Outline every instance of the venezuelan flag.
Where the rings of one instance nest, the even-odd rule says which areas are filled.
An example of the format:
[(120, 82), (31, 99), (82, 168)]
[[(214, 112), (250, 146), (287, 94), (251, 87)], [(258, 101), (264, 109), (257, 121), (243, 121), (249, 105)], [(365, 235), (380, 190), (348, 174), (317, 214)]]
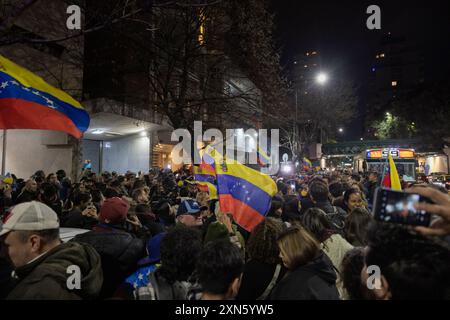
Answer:
[(215, 184), (215, 180), (216, 178), (214, 168), (206, 163), (202, 162), (202, 164), (198, 166), (194, 166), (194, 178), (195, 182), (198, 186), (201, 191), (209, 192), (210, 199), (218, 199), (217, 192), (217, 188)]
[(43, 79), (0, 55), (0, 128), (5, 129), (37, 129), (63, 131), (79, 139), (89, 126), (90, 120), (88, 113), (82, 107), (79, 103), (66, 93), (46, 83)]
[(393, 159), (391, 154), (389, 153), (388, 157), (389, 165), (388, 171), (385, 175), (383, 179), (383, 186), (394, 190), (398, 190), (401, 191), (402, 189), (400, 179)]
[(257, 154), (257, 160), (259, 165), (261, 166), (265, 166), (270, 164), (270, 158), (264, 150), (259, 146), (258, 145)]
[(277, 193), (277, 187), (274, 181), (268, 176), (246, 166), (236, 161), (225, 158), (213, 150), (207, 150), (208, 156), (214, 160), (214, 166), (216, 174), (217, 188), (221, 211), (232, 213), (235, 222), (245, 229), (250, 231), (264, 219), (270, 208), (272, 197)]

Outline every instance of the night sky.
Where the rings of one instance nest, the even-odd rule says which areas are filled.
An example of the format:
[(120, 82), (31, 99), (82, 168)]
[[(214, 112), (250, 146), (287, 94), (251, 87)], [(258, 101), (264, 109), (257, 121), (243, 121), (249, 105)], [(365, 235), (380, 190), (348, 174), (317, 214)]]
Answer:
[[(360, 111), (365, 108), (364, 103), (365, 87), (373, 59), (382, 37), (389, 32), (396, 36), (405, 36), (408, 44), (420, 46), (425, 54), (425, 81), (440, 79), (450, 74), (450, 2), (446, 0), (413, 1), (409, 0), (367, 1), (343, 0), (339, 1), (325, 0), (272, 0), (272, 9), (275, 15), (276, 30), (275, 35), (281, 54), (281, 61), (285, 70), (289, 69), (296, 55), (313, 49), (320, 51), (323, 67), (335, 77), (340, 76), (350, 79), (360, 86), (359, 94), (361, 99)], [(381, 30), (367, 30), (366, 21), (369, 16), (366, 12), (367, 7), (373, 3), (381, 7)], [(362, 135), (363, 125), (361, 115), (351, 124), (346, 132), (345, 140), (356, 140)]]

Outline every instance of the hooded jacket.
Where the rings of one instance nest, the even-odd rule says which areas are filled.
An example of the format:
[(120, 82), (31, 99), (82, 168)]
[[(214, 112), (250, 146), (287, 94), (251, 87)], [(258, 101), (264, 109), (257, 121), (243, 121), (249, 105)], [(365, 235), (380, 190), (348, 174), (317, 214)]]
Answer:
[[(38, 259), (16, 269), (15, 274), (18, 279), (18, 282), (14, 289), (7, 295), (7, 300), (69, 300), (92, 299), (96, 298), (100, 291), (103, 280), (103, 275), (99, 255), (92, 247), (88, 245), (70, 242), (61, 244), (46, 253)], [(68, 284), (72, 283), (68, 278), (76, 274), (68, 272), (68, 267), (73, 265), (79, 266), (81, 273), (80, 289), (69, 289)]]
[(339, 300), (339, 295), (335, 284), (337, 278), (330, 259), (322, 252), (315, 260), (288, 273), (274, 288), (270, 297), (271, 300)]

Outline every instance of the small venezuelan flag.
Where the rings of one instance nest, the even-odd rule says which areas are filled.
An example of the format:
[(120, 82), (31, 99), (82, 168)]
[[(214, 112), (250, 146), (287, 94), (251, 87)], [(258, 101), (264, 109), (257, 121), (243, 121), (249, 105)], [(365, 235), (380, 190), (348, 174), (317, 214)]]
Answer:
[(75, 100), (68, 94), (54, 87), (47, 83), (40, 77), (0, 55), (0, 129), (34, 129), (63, 131), (77, 138), (81, 138), (82, 134), (88, 129), (90, 121), (89, 115), (83, 108), (80, 103)]

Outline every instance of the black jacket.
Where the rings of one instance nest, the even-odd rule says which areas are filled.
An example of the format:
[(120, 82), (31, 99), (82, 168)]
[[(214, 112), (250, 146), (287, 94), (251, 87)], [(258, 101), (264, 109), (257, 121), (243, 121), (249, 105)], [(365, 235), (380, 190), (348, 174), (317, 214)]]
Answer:
[(107, 298), (111, 297), (122, 282), (125, 281), (126, 277), (137, 269), (137, 262), (146, 255), (145, 248), (145, 241), (139, 239), (127, 232), (115, 227), (101, 224), (100, 224), (91, 231), (83, 234), (77, 235), (72, 241), (87, 243), (94, 247), (101, 257), (104, 280), (103, 286), (101, 291), (100, 298)]
[[(276, 267), (276, 264), (268, 264), (252, 260), (249, 260), (245, 265), (241, 285), (236, 300), (255, 300), (259, 298), (264, 292), (269, 285), (274, 275)], [(286, 273), (286, 269), (282, 267), (278, 276), (276, 283), (279, 283)]]
[(98, 221), (94, 218), (85, 216), (84, 217), (79, 209), (74, 209), (69, 212), (69, 213), (62, 215), (61, 220), (61, 227), (72, 228), (78, 228), (83, 229), (92, 230), (95, 225), (97, 225)]
[(27, 190), (23, 190), (19, 195), (16, 200), (16, 204), (25, 203), (23, 202), (28, 202), (32, 201), (37, 200), (38, 197), (38, 193), (36, 192), (30, 192)]
[(286, 275), (273, 290), (270, 299), (273, 300), (339, 300), (339, 295), (335, 284), (337, 277), (330, 260), (322, 251), (320, 256), (313, 261), (306, 265), (301, 266)]

